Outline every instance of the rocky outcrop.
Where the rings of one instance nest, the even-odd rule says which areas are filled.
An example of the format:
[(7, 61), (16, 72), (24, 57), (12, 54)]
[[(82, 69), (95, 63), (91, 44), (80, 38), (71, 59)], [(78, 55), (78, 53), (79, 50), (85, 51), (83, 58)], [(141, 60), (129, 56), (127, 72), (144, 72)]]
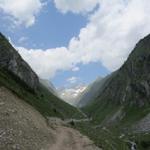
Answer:
[(30, 67), (22, 58), (19, 54), (11, 45), (7, 39), (0, 33), (0, 68), (1, 68), (5, 69), (9, 71), (21, 79), (26, 85), (35, 90), (37, 87), (39, 83), (39, 81), (38, 77)]
[(133, 131), (137, 133), (146, 132), (144, 133), (150, 132), (150, 112), (149, 114), (144, 117), (144, 118), (137, 122), (135, 123), (137, 124), (133, 125)]

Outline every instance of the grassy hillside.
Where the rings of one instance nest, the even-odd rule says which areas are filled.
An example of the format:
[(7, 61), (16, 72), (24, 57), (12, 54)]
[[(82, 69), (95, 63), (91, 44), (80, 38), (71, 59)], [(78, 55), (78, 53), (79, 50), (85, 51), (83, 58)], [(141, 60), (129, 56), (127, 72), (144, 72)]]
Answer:
[(87, 135), (90, 139), (94, 141), (95, 145), (96, 145), (105, 150), (131, 150), (132, 145), (131, 142), (137, 143), (136, 144), (136, 146), (137, 150), (149, 150), (150, 148), (150, 134), (144, 133), (138, 133), (127, 132), (127, 128), (126, 131), (124, 128), (120, 129), (121, 126), (106, 127), (104, 126), (95, 128), (97, 127), (91, 123), (86, 123), (82, 122), (80, 123), (76, 123), (74, 126), (74, 128), (78, 129), (83, 134)]
[(64, 118), (62, 119), (69, 118), (74, 118), (78, 117), (79, 118), (83, 116), (77, 110), (77, 109), (64, 102), (55, 96), (51, 93), (44, 87), (40, 84), (37, 90), (35, 91), (34, 91), (31, 89), (23, 82), (17, 77), (10, 72), (6, 71), (8, 70), (0, 69), (0, 86), (4, 86), (6, 87), (23, 99), (35, 108), (45, 116), (53, 116)]
[[(131, 150), (132, 145), (131, 142), (137, 143), (136, 144), (137, 150), (149, 150), (150, 148), (150, 132), (137, 132), (134, 130), (134, 126), (142, 119), (148, 114), (150, 113), (150, 107), (144, 107), (140, 108), (134, 107), (118, 107), (111, 104), (106, 104), (101, 106), (101, 108), (94, 117), (92, 121), (88, 123), (84, 122), (76, 123), (72, 126), (77, 129), (83, 134), (87, 135), (90, 139), (94, 141), (96, 145), (105, 150)], [(123, 110), (121, 111), (126, 112), (125, 116), (120, 120), (119, 115), (115, 120), (114, 122), (110, 121), (110, 118), (113, 118), (114, 114), (119, 111), (117, 110)], [(92, 117), (92, 114), (89, 116)]]

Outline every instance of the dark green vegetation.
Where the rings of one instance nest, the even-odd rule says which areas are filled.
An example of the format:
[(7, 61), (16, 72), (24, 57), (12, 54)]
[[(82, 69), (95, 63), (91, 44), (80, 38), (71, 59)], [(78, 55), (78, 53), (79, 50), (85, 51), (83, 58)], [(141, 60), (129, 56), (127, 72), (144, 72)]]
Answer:
[(83, 134), (88, 136), (92, 140), (93, 140), (96, 145), (105, 150), (131, 150), (132, 144), (132, 143), (136, 143), (136, 146), (137, 150), (149, 150), (150, 148), (150, 134), (144, 133), (138, 133), (138, 134), (130, 132), (130, 130), (123, 128), (120, 130), (121, 126), (105, 127), (97, 127), (91, 123), (86, 123), (82, 122), (80, 123), (76, 123), (73, 127), (78, 130)]
[[(0, 62), (0, 86), (3, 86), (9, 89), (17, 95), (35, 108), (42, 114), (46, 117), (51, 116), (55, 117), (59, 117), (63, 119), (68, 118), (81, 118), (82, 114), (75, 108), (61, 100), (52, 93), (46, 88), (39, 83), (35, 73), (31, 70), (29, 66), (24, 62), (20, 56), (10, 44), (6, 38), (2, 35), (0, 35), (1, 36), (0, 45), (0, 57), (1, 55)], [(28, 77), (31, 77), (31, 79), (35, 80), (36, 87), (37, 88), (30, 88), (34, 86), (35, 86), (33, 83), (32, 86), (27, 85), (28, 81), (20, 79), (16, 74), (17, 71), (18, 75), (21, 72), (24, 76), (24, 74)], [(14, 72), (13, 71), (7, 68), (7, 63), (9, 67), (11, 64), (13, 69), (13, 67), (17, 70), (14, 74)], [(14, 61), (15, 63), (17, 62), (20, 66), (12, 66), (15, 64), (11, 63), (13, 64), (10, 63)], [(23, 63), (24, 70), (21, 68)], [(23, 79), (27, 78), (23, 76), (22, 76)], [(4, 64), (4, 66), (1, 65)], [(3, 55), (6, 54), (8, 55)], [(11, 56), (6, 56), (9, 55)]]
[[(139, 150), (149, 150), (150, 148), (150, 133), (148, 132), (142, 132), (136, 133), (132, 127), (141, 119), (150, 112), (150, 108), (149, 107), (141, 108), (127, 108), (123, 111), (127, 111), (126, 117), (124, 117), (121, 121), (119, 118), (112, 123), (113, 122), (107, 122), (107, 117), (109, 118), (114, 112), (115, 108), (108, 107), (108, 109), (104, 110), (100, 113), (98, 118), (101, 118), (101, 122), (99, 119), (99, 122), (94, 120), (88, 123), (86, 122), (75, 123), (72, 127), (73, 127), (79, 130), (82, 134), (86, 135), (91, 138), (90, 139), (94, 141), (96, 145), (104, 149), (105, 150), (131, 150), (131, 146), (132, 146), (131, 142), (135, 142), (138, 149)], [(105, 118), (103, 116), (108, 116)], [(106, 120), (106, 122), (104, 121), (102, 120)]]

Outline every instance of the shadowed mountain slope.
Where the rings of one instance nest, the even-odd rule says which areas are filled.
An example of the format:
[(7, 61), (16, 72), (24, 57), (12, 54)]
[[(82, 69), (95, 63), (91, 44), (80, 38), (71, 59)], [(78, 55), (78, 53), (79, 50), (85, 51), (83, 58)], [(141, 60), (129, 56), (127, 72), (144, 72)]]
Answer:
[[(122, 67), (120, 69), (113, 73), (113, 75), (108, 81), (107, 79), (107, 84), (100, 89), (99, 93), (95, 99), (88, 105), (84, 107), (84, 109), (90, 116), (94, 118), (96, 122), (105, 122), (114, 121), (117, 119), (121, 120), (126, 118), (130, 118), (132, 117), (132, 115), (135, 120), (145, 115), (149, 112), (150, 96), (150, 35), (139, 41), (135, 48), (129, 56), (129, 57)], [(130, 116), (128, 115), (131, 114)]]

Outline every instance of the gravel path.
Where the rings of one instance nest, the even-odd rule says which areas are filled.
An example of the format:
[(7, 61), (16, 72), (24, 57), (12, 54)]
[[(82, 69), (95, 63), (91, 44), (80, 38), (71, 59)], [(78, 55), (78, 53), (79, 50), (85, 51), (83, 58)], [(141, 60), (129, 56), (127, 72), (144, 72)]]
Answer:
[(58, 134), (56, 142), (49, 150), (60, 150), (61, 147), (61, 150), (101, 150), (95, 146), (94, 145), (92, 141), (91, 141), (86, 137), (82, 135), (77, 131), (71, 128), (65, 127), (57, 127), (56, 132), (56, 134)]

